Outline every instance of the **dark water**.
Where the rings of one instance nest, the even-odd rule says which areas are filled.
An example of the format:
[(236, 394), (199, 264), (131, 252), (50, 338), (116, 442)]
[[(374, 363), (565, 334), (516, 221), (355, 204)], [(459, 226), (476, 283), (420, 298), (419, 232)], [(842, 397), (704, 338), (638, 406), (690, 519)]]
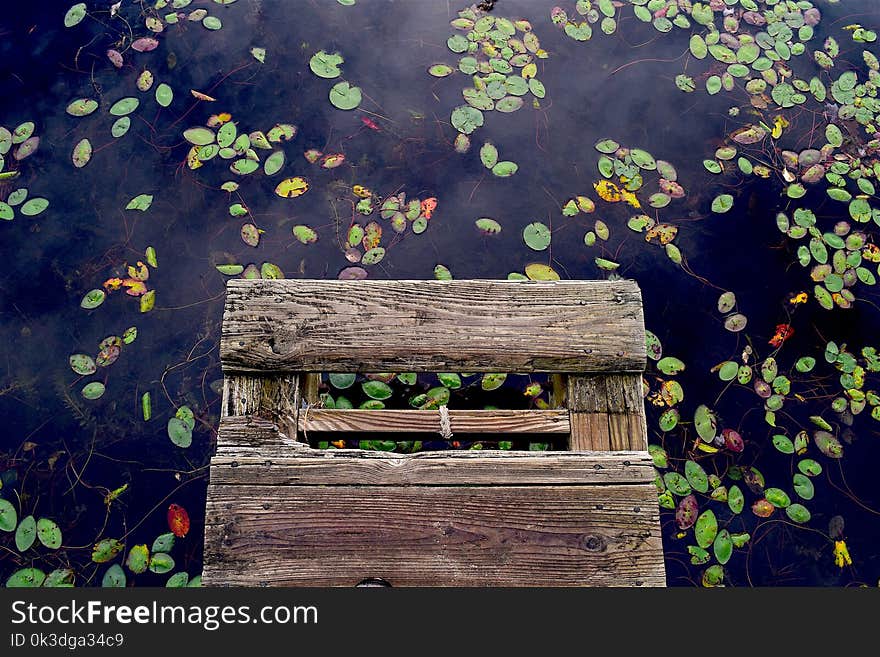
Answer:
[[(697, 403), (712, 403), (723, 387), (709, 369), (752, 343), (763, 358), (775, 325), (788, 322), (788, 294), (812, 287), (772, 218), (789, 204), (772, 184), (708, 174), (701, 164), (742, 120), (728, 117), (728, 108), (744, 103), (744, 94), (682, 94), (672, 81), (682, 70), (688, 35), (678, 31), (663, 36), (628, 16), (616, 34), (577, 44), (551, 24), (549, 1), (499, 0), (494, 14), (529, 19), (549, 56), (538, 64), (548, 97), (511, 114), (489, 113), (466, 156), (453, 152), (449, 111), (460, 103), (466, 75), (437, 80), (424, 72), (433, 63), (458, 61), (445, 47), (458, 6), (444, 2), (361, 0), (349, 8), (330, 1), (242, 0), (228, 7), (197, 0), (185, 11), (203, 7), (224, 20), (219, 32), (189, 22), (167, 27), (153, 53), (129, 53), (118, 72), (102, 54), (126, 28), (103, 12), (66, 31), (60, 22), (70, 2), (27, 3), (0, 18), (0, 124), (11, 128), (32, 119), (42, 140), (38, 152), (23, 162), (19, 185), (52, 201), (46, 213), (1, 224), (0, 339), (6, 345), (0, 376), (3, 494), (24, 515), (53, 518), (64, 532), (64, 549), (16, 552), (11, 534), (0, 535), (1, 579), (19, 567), (73, 568), (77, 584), (99, 584), (105, 569), (90, 563), (91, 545), (100, 538), (123, 538), (130, 547), (167, 531), (166, 512), (172, 502), (188, 509), (193, 528), (172, 550), (179, 571), (200, 572), (204, 495), (219, 409), (217, 348), (225, 278), (214, 264), (276, 262), (288, 277), (333, 278), (348, 264), (334, 237), (351, 219), (350, 186), (359, 183), (385, 196), (400, 190), (412, 198), (438, 197), (439, 207), (426, 233), (397, 239), (381, 263), (368, 268), (373, 278), (432, 278), (435, 265), (445, 264), (456, 278), (505, 278), (531, 261), (549, 263), (565, 278), (603, 278), (596, 255), (622, 263), (616, 274), (639, 281), (643, 291), (647, 326), (688, 369), (678, 377), (686, 391), (681, 415), (690, 418)], [(880, 576), (880, 553), (875, 544), (880, 497), (874, 472), (880, 453), (875, 421), (859, 416), (842, 462), (826, 459), (806, 529), (781, 520), (760, 521), (747, 511), (730, 528), (752, 533), (751, 546), (736, 552), (726, 569), (729, 584), (874, 585)], [(598, 155), (592, 144), (607, 136), (675, 164), (688, 196), (661, 211), (662, 220), (676, 224), (690, 275), (625, 226), (631, 209), (599, 202), (597, 213), (566, 219), (558, 210), (569, 197), (593, 193)], [(281, 199), (272, 192), (281, 176), (251, 175), (231, 197), (218, 186), (233, 177), (219, 160), (189, 171), (182, 131), (219, 112), (230, 112), (242, 131), (267, 130), (280, 121), (299, 126), (297, 138), (281, 146), (288, 157), (282, 176), (306, 175), (312, 188), (299, 199)], [(778, 357), (788, 363), (805, 354), (821, 357), (826, 339), (862, 347), (878, 334), (876, 295), (863, 287), (854, 309), (825, 312), (813, 303), (797, 310), (796, 333)], [(742, 432), (748, 447), (738, 460), (789, 486), (792, 461), (774, 451), (754, 393), (734, 388), (715, 406), (725, 425)], [(82, 295), (141, 259), (149, 245), (159, 254), (148, 285), (156, 290), (155, 310), (141, 314), (136, 299), (116, 291), (95, 311), (78, 307)], [(79, 393), (83, 383), (66, 363), (70, 353), (96, 353), (99, 341), (137, 325), (138, 336), (115, 363), (90, 377), (108, 386), (102, 399), (86, 402)], [(309, 72), (308, 59), (319, 50), (344, 54), (344, 78), (360, 85), (366, 96), (358, 111), (339, 112), (326, 99), (332, 83)], [(826, 6), (815, 42), (833, 33), (842, 43), (842, 59), (857, 65), (860, 51), (839, 28), (847, 23), (880, 24), (874, 0), (849, 0)], [(670, 585), (698, 583), (701, 569), (688, 563), (687, 540), (677, 538), (671, 512), (662, 515)], [(743, 334), (726, 332), (714, 304), (723, 290), (734, 290), (750, 324)], [(165, 424), (184, 403), (197, 415), (192, 445), (184, 451), (170, 443)], [(111, 139), (108, 106), (125, 95), (142, 99), (127, 136)], [(135, 78), (145, 66), (175, 90), (175, 101), (165, 110), (135, 88)], [(521, 168), (512, 179), (489, 176), (476, 151), (488, 139)], [(839, 569), (833, 562), (827, 524), (833, 515), (843, 515), (854, 567)], [(244, 245), (227, 207), (244, 202), (264, 234), (257, 250)], [(522, 228), (533, 220), (553, 228), (552, 249), (536, 254), (522, 242)], [(301, 158), (305, 148), (346, 153), (346, 165), (326, 171)], [(101, 99), (101, 109), (85, 119), (65, 115), (66, 104), (81, 95)], [(72, 146), (84, 136), (96, 147), (91, 163), (79, 170), (69, 162)], [(611, 227), (611, 239), (588, 249), (582, 239), (598, 217)], [(828, 408), (828, 398), (787, 406), (799, 422)], [(722, 216), (709, 213), (710, 201), (727, 187), (737, 200), (733, 211)], [(302, 245), (290, 233), (294, 224), (307, 224), (319, 232), (316, 244)], [(841, 212), (819, 192), (806, 197), (821, 218)], [(479, 217), (493, 217), (504, 226), (499, 235), (482, 236), (472, 224)], [(154, 194), (149, 212), (123, 211), (132, 196)], [(680, 458), (685, 439), (679, 431), (664, 438), (669, 453)], [(162, 585), (168, 577), (149, 573), (128, 578), (137, 585)], [(804, 112), (793, 120), (792, 134), (810, 131), (810, 116)], [(141, 417), (141, 394), (152, 394), (152, 420)], [(253, 45), (267, 48), (266, 63), (261, 65), (247, 52)], [(105, 495), (127, 483), (129, 488), (107, 508)], [(729, 463), (723, 455), (704, 467), (721, 473)], [(651, 408), (649, 441), (662, 440)], [(217, 102), (197, 102), (189, 89), (210, 94)], [(137, 18), (137, 8), (123, 2), (123, 15)], [(366, 128), (361, 117), (371, 117), (381, 129)], [(706, 68), (690, 64), (695, 77)]]

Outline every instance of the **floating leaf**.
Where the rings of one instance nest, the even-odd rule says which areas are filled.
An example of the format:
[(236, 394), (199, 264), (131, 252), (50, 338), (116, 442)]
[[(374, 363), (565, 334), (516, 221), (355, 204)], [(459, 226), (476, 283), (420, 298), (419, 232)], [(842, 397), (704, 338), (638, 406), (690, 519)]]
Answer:
[(499, 177), (509, 177), (515, 174), (518, 170), (518, 166), (515, 162), (509, 161), (500, 161), (492, 167), (492, 174)]
[(496, 234), (501, 232), (502, 228), (500, 224), (494, 219), (484, 217), (476, 220), (475, 224), (478, 229), (487, 234)]
[(528, 247), (536, 251), (541, 251), (547, 249), (551, 242), (551, 235), (550, 230), (545, 224), (538, 222), (534, 222), (527, 225), (523, 231), (523, 239)]
[(75, 167), (81, 168), (87, 165), (91, 158), (93, 150), (91, 143), (86, 137), (78, 142), (74, 148), (72, 155), (72, 160)]
[(364, 393), (372, 399), (383, 400), (390, 398), (394, 392), (385, 382), (372, 380), (364, 382), (361, 386)]
[(308, 191), (310, 185), (304, 178), (296, 176), (282, 180), (275, 188), (275, 194), (284, 198), (295, 198), (302, 195)]
[(265, 63), (266, 53), (266, 49), (261, 47), (252, 47), (250, 50), (251, 55), (260, 63)]
[(107, 588), (123, 588), (126, 586), (127, 580), (124, 570), (119, 564), (112, 564), (105, 573), (102, 578), (102, 587)]
[(42, 545), (50, 549), (57, 549), (61, 547), (62, 543), (62, 534), (60, 529), (55, 522), (47, 518), (41, 518), (36, 522), (37, 537)]
[(787, 507), (786, 507), (785, 511), (789, 518), (794, 522), (801, 524), (807, 523), (811, 519), (811, 515), (807, 508), (798, 503), (794, 503)]
[(677, 358), (668, 356), (661, 359), (657, 364), (658, 369), (663, 373), (667, 375), (675, 375), (685, 370), (685, 363)]
[(173, 417), (168, 420), (167, 427), (167, 433), (172, 443), (181, 448), (186, 448), (190, 446), (192, 442), (192, 428), (183, 420), (177, 417)]
[(430, 66), (428, 70), (429, 74), (435, 77), (442, 78), (447, 76), (453, 73), (454, 69), (450, 66), (446, 64), (435, 64)]
[(23, 216), (35, 216), (41, 214), (49, 205), (49, 201), (46, 199), (41, 197), (37, 197), (29, 200), (22, 205), (20, 211)]
[[(30, 548), (36, 540), (37, 528), (36, 522), (33, 516), (30, 515), (22, 519), (15, 531), (15, 541), (16, 547), (21, 554)], [(0, 529), (4, 526), (3, 512), (0, 508)]]
[(98, 107), (98, 102), (89, 98), (80, 98), (73, 101), (67, 106), (66, 111), (69, 115), (77, 117), (84, 117), (94, 112)]
[(487, 142), (480, 148), (480, 157), (483, 164), (486, 168), (492, 169), (498, 162), (498, 150), (492, 143)]
[(695, 427), (700, 438), (707, 443), (712, 443), (717, 432), (717, 419), (714, 413), (705, 405), (701, 405), (697, 407), (694, 418)]
[(110, 108), (109, 113), (114, 116), (124, 116), (129, 114), (136, 110), (140, 102), (138, 98), (134, 97), (125, 97), (114, 103)]
[(470, 134), (484, 123), (484, 117), (481, 111), (468, 105), (457, 106), (452, 112), (451, 119), (452, 126), (460, 132), (466, 134)]
[(560, 279), (559, 274), (548, 265), (541, 263), (530, 263), (525, 266), (526, 276), (531, 280), (539, 280), (543, 281), (556, 280)]
[(88, 310), (96, 308), (102, 304), (106, 297), (106, 293), (100, 289), (93, 289), (84, 296), (80, 303), (81, 307)]
[(155, 93), (155, 98), (158, 104), (163, 107), (169, 107), (173, 100), (173, 90), (167, 83), (160, 83), (157, 87)]
[(126, 559), (126, 565), (133, 574), (140, 574), (146, 571), (148, 566), (150, 557), (148, 547), (144, 544), (132, 546)]
[(297, 225), (293, 227), (292, 231), (297, 240), (303, 244), (310, 244), (316, 242), (318, 238), (317, 234), (311, 227), (304, 225)]
[(125, 208), (127, 210), (135, 210), (144, 211), (148, 210), (152, 203), (153, 199), (153, 195), (144, 194), (140, 194), (129, 201)]
[(119, 541), (115, 539), (103, 539), (94, 545), (91, 558), (94, 563), (105, 563), (113, 559), (123, 548), (123, 544)]
[(713, 212), (721, 214), (728, 212), (733, 206), (734, 200), (732, 195), (728, 194), (721, 194), (713, 200), (711, 208)]
[(85, 354), (75, 354), (70, 356), (69, 361), (72, 370), (76, 373), (85, 376), (95, 373), (96, 367), (94, 360), (89, 356)]
[(689, 494), (681, 499), (676, 507), (675, 518), (676, 523), (679, 529), (683, 531), (688, 529), (695, 524), (699, 510), (697, 498), (693, 494)]
[(7, 500), (0, 497), (0, 531), (9, 532), (15, 531), (18, 523), (18, 518), (16, 508)]
[(64, 25), (67, 29), (75, 26), (83, 20), (87, 14), (87, 6), (85, 2), (81, 2), (75, 4), (68, 9), (64, 17)]
[(360, 88), (355, 86), (351, 86), (346, 80), (338, 83), (331, 88), (329, 96), (330, 102), (337, 108), (341, 110), (351, 110), (356, 108), (361, 103), (362, 95)]
[(695, 529), (695, 535), (697, 543), (700, 547), (705, 549), (712, 545), (718, 533), (718, 526), (716, 517), (713, 511), (710, 509), (701, 513), (696, 522)]
[(40, 569), (31, 567), (22, 569), (16, 571), (6, 580), (6, 588), (31, 588), (40, 587), (43, 583), (46, 577), (44, 572)]

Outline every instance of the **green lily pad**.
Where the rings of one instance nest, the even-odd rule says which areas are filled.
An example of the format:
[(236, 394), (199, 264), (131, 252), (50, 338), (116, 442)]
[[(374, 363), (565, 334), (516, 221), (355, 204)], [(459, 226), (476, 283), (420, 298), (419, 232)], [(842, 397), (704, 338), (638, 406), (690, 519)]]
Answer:
[(63, 23), (66, 28), (70, 28), (75, 26), (83, 20), (87, 14), (87, 6), (85, 2), (81, 2), (73, 5), (68, 9), (64, 17)]
[(332, 373), (328, 375), (331, 385), (335, 388), (340, 390), (350, 388), (355, 382), (356, 378), (356, 374), (350, 373)]
[(701, 405), (696, 408), (694, 419), (695, 427), (699, 436), (704, 442), (711, 443), (717, 432), (717, 419), (714, 413), (706, 405)]
[(452, 126), (460, 132), (466, 134), (470, 134), (475, 130), (483, 125), (484, 121), (483, 113), (479, 110), (468, 105), (457, 106), (452, 112), (451, 119)]
[(676, 472), (668, 472), (663, 475), (663, 480), (667, 488), (673, 493), (682, 497), (689, 495), (692, 491), (691, 487), (686, 478)]
[(536, 251), (542, 251), (548, 248), (551, 242), (551, 233), (549, 227), (542, 223), (538, 222), (534, 222), (527, 225), (523, 231), (523, 239), (528, 247)]
[(186, 421), (176, 416), (169, 419), (167, 425), (167, 433), (172, 443), (181, 448), (188, 448), (192, 442), (192, 429)]
[(737, 514), (741, 513), (744, 507), (745, 499), (741, 490), (737, 485), (733, 485), (729, 488), (728, 495), (728, 506), (732, 513)]
[(97, 101), (89, 98), (80, 98), (73, 101), (67, 106), (66, 111), (69, 115), (77, 117), (84, 117), (94, 112), (99, 106)]
[(150, 558), (149, 551), (146, 544), (140, 544), (132, 547), (126, 559), (126, 565), (133, 574), (139, 574), (143, 573), (147, 570)]
[(161, 83), (156, 87), (155, 96), (156, 102), (162, 107), (168, 107), (172, 103), (174, 94), (172, 89), (167, 83)]
[(515, 174), (518, 170), (518, 166), (515, 162), (509, 161), (500, 161), (492, 167), (491, 172), (498, 177), (509, 177)]
[(815, 489), (811, 480), (803, 474), (797, 472), (793, 477), (793, 485), (795, 493), (804, 500), (810, 500), (814, 498)]
[(772, 437), (772, 443), (777, 450), (784, 454), (793, 454), (795, 450), (793, 443), (787, 436), (781, 434), (777, 434)]
[(15, 531), (18, 523), (18, 518), (16, 508), (7, 500), (0, 497), (0, 531), (9, 532)]
[(450, 66), (446, 64), (435, 64), (430, 66), (428, 70), (429, 74), (435, 77), (442, 78), (447, 76), (453, 73), (454, 69)]
[(726, 213), (733, 207), (734, 201), (733, 196), (729, 194), (721, 194), (714, 199), (711, 206), (712, 212), (720, 214)]
[(129, 114), (136, 110), (140, 103), (139, 99), (135, 97), (125, 97), (114, 103), (110, 108), (109, 113), (114, 116), (124, 116)]
[(152, 203), (153, 199), (153, 195), (144, 194), (140, 194), (129, 201), (125, 208), (127, 210), (133, 210), (144, 211), (148, 210)]
[(343, 57), (337, 53), (329, 54), (322, 50), (311, 57), (309, 64), (311, 71), (320, 78), (330, 79), (338, 77), (342, 73), (338, 67), (344, 62)]
[(712, 545), (716, 538), (718, 531), (718, 526), (716, 516), (712, 510), (708, 509), (701, 514), (698, 518), (695, 527), (695, 535), (697, 543), (700, 547), (705, 549)]
[(41, 518), (36, 522), (37, 537), (42, 545), (50, 549), (57, 549), (61, 547), (62, 543), (62, 534), (60, 529), (54, 521), (46, 518)]
[(49, 200), (41, 197), (36, 197), (30, 199), (21, 206), (20, 211), (23, 216), (37, 216), (47, 209), (49, 205)]
[(657, 363), (657, 367), (663, 374), (670, 375), (675, 375), (683, 371), (686, 367), (684, 362), (677, 358), (669, 356), (663, 358)]
[(688, 460), (685, 464), (685, 476), (692, 489), (702, 493), (707, 493), (709, 485), (708, 482), (708, 477), (704, 469), (699, 464), (692, 460)]
[(450, 389), (460, 389), (462, 384), (460, 376), (456, 373), (438, 373), (438, 379), (442, 385)]
[(785, 511), (789, 518), (794, 522), (801, 524), (807, 523), (811, 519), (811, 515), (808, 509), (799, 503), (795, 503), (785, 508)]
[(75, 167), (81, 168), (87, 165), (91, 158), (93, 150), (91, 143), (87, 138), (84, 138), (75, 145), (72, 155), (72, 160)]
[(718, 563), (722, 565), (726, 564), (732, 555), (733, 549), (733, 542), (730, 534), (728, 530), (722, 528), (718, 533), (713, 543), (713, 552)]
[(341, 110), (351, 110), (356, 108), (361, 103), (362, 95), (360, 88), (355, 86), (351, 86), (347, 81), (343, 81), (336, 84), (331, 88), (329, 96), (331, 104)]
[[(15, 531), (15, 541), (16, 547), (21, 554), (28, 549), (35, 543), (37, 531), (36, 521), (31, 514), (20, 521)], [(2, 526), (2, 517), (0, 517), (0, 526)], [(2, 511), (0, 511), (0, 516), (2, 516)]]
[(16, 571), (6, 580), (6, 588), (33, 588), (40, 587), (43, 583), (46, 577), (44, 572), (37, 568), (30, 567), (22, 569)]
[(125, 135), (130, 128), (131, 122), (130, 117), (125, 116), (117, 119), (111, 126), (111, 136), (115, 138), (119, 138)]
[(103, 539), (94, 545), (91, 557), (94, 563), (105, 563), (113, 559), (123, 548), (123, 544), (119, 541), (115, 539)]
[(127, 580), (124, 570), (119, 564), (114, 564), (108, 568), (102, 578), (102, 587), (107, 588), (125, 588)]
[(480, 150), (480, 157), (481, 161), (486, 168), (492, 169), (498, 162), (498, 150), (490, 141), (483, 144)]
[(365, 394), (372, 399), (379, 400), (384, 400), (390, 398), (393, 393), (392, 387), (381, 381), (371, 380), (361, 384), (362, 389)]
[(491, 235), (500, 233), (502, 229), (501, 224), (493, 219), (484, 217), (476, 220), (475, 224), (478, 229), (483, 232)]
[(775, 507), (780, 508), (785, 508), (791, 504), (791, 500), (786, 492), (778, 488), (771, 487), (764, 490), (765, 499)]
[(159, 574), (165, 574), (173, 570), (175, 563), (172, 557), (165, 552), (154, 553), (150, 558), (149, 565), (149, 571)]

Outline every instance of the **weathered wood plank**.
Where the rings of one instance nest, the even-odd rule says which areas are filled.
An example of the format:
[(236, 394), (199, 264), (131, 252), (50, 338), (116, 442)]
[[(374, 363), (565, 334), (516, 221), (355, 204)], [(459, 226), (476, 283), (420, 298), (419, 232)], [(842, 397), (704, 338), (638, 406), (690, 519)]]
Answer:
[(605, 380), (607, 396), (607, 405), (612, 449), (622, 449), (647, 450), (647, 434), (644, 403), (642, 395), (642, 380), (640, 374), (609, 374)]
[(461, 487), (212, 486), (208, 494), (203, 581), (206, 585), (353, 586), (367, 577), (380, 577), (394, 586), (663, 586), (664, 574), (656, 492), (652, 485), (474, 487), (463, 493)]
[(271, 454), (249, 457), (219, 455), (211, 461), (211, 485), (260, 486), (264, 485), (285, 486), (321, 485), (350, 486), (360, 485), (393, 486), (552, 485), (574, 485), (645, 484), (653, 481), (654, 473), (652, 461), (646, 452), (535, 453), (523, 452), (430, 452), (413, 455), (402, 455), (356, 450), (302, 450), (303, 454), (290, 457)]
[(294, 441), (286, 434), (280, 431), (276, 423), (254, 415), (221, 417), (217, 440), (217, 454), (230, 456), (244, 454), (258, 456), (269, 454), (276, 456), (290, 454), (292, 450), (299, 450), (308, 449), (307, 444)]
[[(333, 410), (308, 408), (300, 412), (298, 423), (300, 432), (327, 432), (336, 431), (359, 432), (413, 432), (440, 433), (440, 412), (431, 410)], [(450, 429), (455, 433), (535, 433), (568, 434), (570, 430), (568, 410), (449, 410)]]
[(640, 291), (634, 281), (424, 281), (230, 280), (228, 286), (220, 350), (224, 371), (472, 371), (551, 372), (643, 371), (645, 364), (644, 327)]
[[(300, 402), (300, 380), (297, 374), (277, 374), (261, 376), (225, 373), (224, 381), (221, 418), (241, 416), (257, 416), (275, 423), (282, 434), (294, 442), (297, 437), (297, 418)], [(233, 429), (230, 434), (232, 439), (240, 435)]]
[(603, 375), (569, 376), (568, 401), (571, 414), (572, 433), (569, 443), (571, 449), (647, 450), (646, 424), (642, 390), (641, 375), (611, 373)]

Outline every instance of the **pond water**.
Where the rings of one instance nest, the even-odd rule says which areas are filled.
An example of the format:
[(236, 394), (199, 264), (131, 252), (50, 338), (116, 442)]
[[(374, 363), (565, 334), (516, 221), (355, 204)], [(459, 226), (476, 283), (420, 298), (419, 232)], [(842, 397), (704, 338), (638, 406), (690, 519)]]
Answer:
[[(265, 276), (407, 278), (634, 278), (642, 288), (654, 356), (645, 375), (650, 442), (655, 449), (669, 585), (877, 585), (880, 553), (874, 540), (880, 511), (877, 373), (877, 225), (876, 58), (880, 12), (874, 0), (817, 1), (822, 20), (809, 2), (645, 0), (561, 3), (532, 0), (497, 0), (489, 13), (442, 1), (229, 0), (86, 2), (87, 14), (67, 2), (26, 3), (0, 17), (0, 124), (10, 131), (31, 120), (40, 146), (26, 156), (27, 125), (6, 142), (0, 187), (3, 273), (0, 279), (0, 337), (6, 345), (0, 384), (0, 414), (5, 424), (0, 451), (0, 580), (29, 583), (115, 584), (158, 586), (184, 583), (200, 573), (205, 489), (220, 407), (217, 351), (225, 281), (250, 263)], [(533, 381), (510, 377), (498, 404), (540, 407), (549, 387), (527, 391)], [(281, 169), (269, 176), (263, 166), (274, 151), (285, 154)], [(353, 223), (368, 231), (347, 243)]]

